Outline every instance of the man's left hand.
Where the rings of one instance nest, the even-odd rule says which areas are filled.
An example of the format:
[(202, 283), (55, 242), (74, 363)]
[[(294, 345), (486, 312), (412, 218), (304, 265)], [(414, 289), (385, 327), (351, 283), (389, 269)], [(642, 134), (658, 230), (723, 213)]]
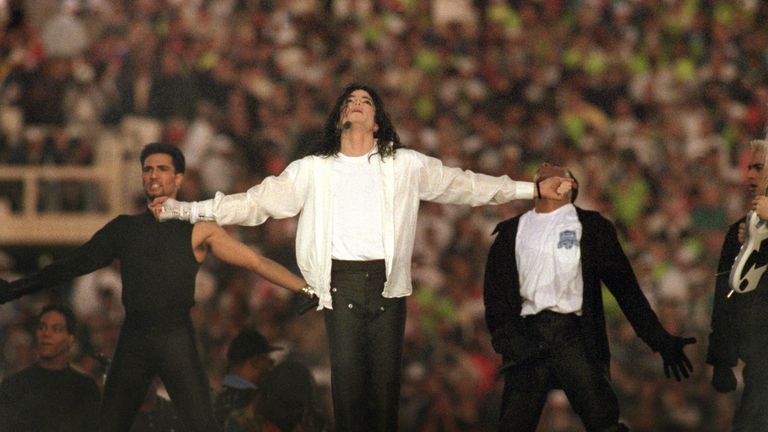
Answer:
[(668, 335), (659, 351), (663, 359), (664, 371), (667, 378), (674, 376), (677, 381), (681, 381), (682, 377), (688, 378), (693, 370), (691, 363), (684, 351), (685, 345), (696, 343), (696, 339), (691, 337), (686, 338), (676, 336)]
[(570, 178), (553, 176), (554, 177), (548, 177), (538, 182), (538, 190), (541, 196), (538, 198), (557, 200), (565, 200), (572, 189), (576, 188), (577, 186), (574, 180)]

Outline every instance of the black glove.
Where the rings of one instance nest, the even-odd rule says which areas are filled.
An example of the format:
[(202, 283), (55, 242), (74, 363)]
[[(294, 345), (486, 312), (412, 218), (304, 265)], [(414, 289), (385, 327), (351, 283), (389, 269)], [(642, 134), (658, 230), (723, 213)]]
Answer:
[(40, 290), (43, 286), (38, 275), (34, 275), (16, 280), (12, 282), (0, 279), (0, 305), (23, 296)]
[(316, 309), (319, 303), (319, 298), (316, 293), (314, 289), (309, 285), (307, 285), (299, 291), (300, 296), (302, 300), (297, 310), (298, 315), (302, 315), (312, 309)]
[(695, 343), (696, 339), (691, 337), (686, 338), (668, 335), (666, 339), (659, 348), (659, 352), (663, 358), (664, 370), (666, 377), (674, 376), (677, 381), (680, 381), (682, 377), (688, 378), (693, 370), (692, 365), (685, 353), (683, 348), (687, 345)]
[(319, 298), (315, 296), (316, 297), (310, 298), (302, 298), (301, 302), (297, 308), (297, 312), (300, 316), (311, 310), (316, 309), (319, 303)]
[(723, 366), (713, 366), (712, 385), (717, 392), (726, 393), (736, 390), (737, 386), (737, 382), (736, 377), (731, 367)]
[(13, 290), (10, 282), (0, 278), (0, 304), (3, 304), (15, 298), (13, 295)]

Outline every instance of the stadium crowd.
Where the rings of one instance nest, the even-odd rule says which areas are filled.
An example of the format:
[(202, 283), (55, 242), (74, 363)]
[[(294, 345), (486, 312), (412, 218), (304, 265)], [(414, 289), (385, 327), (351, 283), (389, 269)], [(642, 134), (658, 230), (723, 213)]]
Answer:
[[(768, 29), (768, 4), (755, 0), (430, 0), (121, 0), (1, 1), (0, 78), (0, 165), (98, 164), (98, 134), (104, 130), (120, 131), (128, 149), (159, 139), (179, 146), (187, 156), (188, 170), (182, 195), (185, 200), (208, 199), (217, 191), (241, 192), (300, 156), (317, 133), (332, 100), (349, 82), (367, 82), (381, 92), (403, 143), (455, 166), (530, 181), (533, 168), (546, 159), (570, 167), (580, 182), (577, 206), (598, 210), (615, 222), (643, 289), (670, 333), (695, 335), (700, 342), (687, 349), (695, 367), (692, 379), (679, 383), (664, 378), (660, 358), (639, 341), (614, 302), (606, 301), (613, 358), (611, 370), (625, 422), (635, 431), (727, 431), (737, 394), (719, 395), (709, 386), (710, 367), (704, 365), (717, 260), (727, 225), (745, 214), (750, 201), (744, 185), (749, 140), (764, 137), (768, 113)], [(495, 429), (502, 384), (494, 372), (500, 361), (490, 345), (482, 302), (483, 270), (494, 224), (528, 208), (528, 201), (495, 207), (471, 208), (425, 204), (421, 208), (414, 260), (415, 294), (409, 298), (400, 422), (404, 431), (486, 431)], [(213, 389), (219, 388), (224, 371), (226, 345), (242, 327), (253, 326), (312, 370), (327, 413), (330, 409), (329, 364), (321, 313), (296, 314), (293, 296), (254, 276), (209, 259), (199, 275), (194, 318)], [(34, 361), (28, 321), (51, 299), (69, 302), (83, 323), (76, 365), (98, 377), (103, 371), (95, 353), (111, 354), (122, 317), (118, 269), (111, 268), (80, 278), (72, 285), (0, 306), (0, 378)], [(250, 228), (234, 227), (232, 232), (259, 251), (295, 270), (293, 218)], [(540, 431), (582, 431), (563, 394), (554, 392), (547, 405)], [(86, 194), (51, 185), (49, 194), (64, 194), (40, 207), (44, 210), (92, 211), (100, 206)], [(0, 184), (3, 211), (18, 211), (21, 194), (12, 184)], [(15, 265), (12, 253), (0, 255), (0, 273), (6, 278), (35, 269)], [(134, 208), (140, 212), (145, 203), (139, 195)]]

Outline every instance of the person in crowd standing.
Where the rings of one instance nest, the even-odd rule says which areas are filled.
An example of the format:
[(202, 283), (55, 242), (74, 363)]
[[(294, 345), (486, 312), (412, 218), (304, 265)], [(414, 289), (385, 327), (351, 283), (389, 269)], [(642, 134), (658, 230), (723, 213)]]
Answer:
[(63, 432), (95, 432), (100, 395), (99, 388), (93, 378), (73, 368), (70, 363), (71, 350), (75, 344), (76, 317), (68, 306), (57, 304), (49, 304), (43, 308), (37, 318), (35, 338), (38, 362), (6, 378), (0, 385), (0, 430), (7, 431)]

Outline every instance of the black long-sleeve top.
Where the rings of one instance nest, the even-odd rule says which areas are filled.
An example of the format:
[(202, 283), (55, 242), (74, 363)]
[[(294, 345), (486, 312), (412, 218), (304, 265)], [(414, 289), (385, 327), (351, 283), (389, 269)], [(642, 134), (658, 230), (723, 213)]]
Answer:
[(5, 379), (0, 386), (0, 431), (71, 432), (90, 432), (96, 430), (97, 413), (100, 397), (99, 390), (93, 379), (69, 367), (61, 370), (52, 370), (33, 365)]
[(144, 316), (171, 310), (187, 311), (194, 303), (195, 279), (199, 266), (192, 249), (191, 236), (194, 225), (180, 221), (159, 222), (148, 212), (136, 215), (120, 215), (96, 232), (92, 238), (69, 255), (44, 268), (35, 277), (35, 283), (32, 291), (54, 286), (111, 264), (116, 259), (120, 261), (120, 270), (123, 287), (122, 292), (122, 301), (126, 311), (126, 318), (136, 315)]

